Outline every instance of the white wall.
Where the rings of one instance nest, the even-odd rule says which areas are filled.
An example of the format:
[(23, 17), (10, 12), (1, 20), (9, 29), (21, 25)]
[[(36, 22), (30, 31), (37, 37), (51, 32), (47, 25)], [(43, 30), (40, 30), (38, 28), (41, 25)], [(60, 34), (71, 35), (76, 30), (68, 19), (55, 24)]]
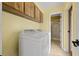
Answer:
[(2, 4), (0, 2), (0, 55), (2, 55)]

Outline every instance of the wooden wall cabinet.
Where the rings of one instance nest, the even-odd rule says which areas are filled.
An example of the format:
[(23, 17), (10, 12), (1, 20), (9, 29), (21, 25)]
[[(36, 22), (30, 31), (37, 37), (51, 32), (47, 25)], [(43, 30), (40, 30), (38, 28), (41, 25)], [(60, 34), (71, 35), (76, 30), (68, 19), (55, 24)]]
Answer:
[(24, 14), (24, 3), (23, 2), (19, 3), (21, 2), (3, 2), (2, 5), (2, 10), (3, 10), (16, 15), (27, 18)]
[(33, 21), (40, 22), (38, 23), (42, 22), (43, 18), (43, 14), (42, 13), (36, 5), (32, 2), (3, 2), (2, 5), (2, 9), (9, 12), (14, 14), (28, 19)]

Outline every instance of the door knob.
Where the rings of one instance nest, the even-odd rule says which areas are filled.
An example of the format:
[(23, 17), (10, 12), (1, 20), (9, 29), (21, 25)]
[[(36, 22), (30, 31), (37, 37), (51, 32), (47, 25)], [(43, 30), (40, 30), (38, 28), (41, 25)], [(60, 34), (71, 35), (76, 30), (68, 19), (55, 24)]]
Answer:
[(69, 30), (68, 32), (70, 32)]

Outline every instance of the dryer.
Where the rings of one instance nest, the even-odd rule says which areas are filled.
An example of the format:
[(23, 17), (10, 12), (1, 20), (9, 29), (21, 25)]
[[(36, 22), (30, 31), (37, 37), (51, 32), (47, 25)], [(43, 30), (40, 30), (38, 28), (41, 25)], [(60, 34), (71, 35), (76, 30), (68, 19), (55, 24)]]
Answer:
[(19, 55), (22, 56), (48, 56), (49, 52), (49, 34), (47, 32), (35, 30), (24, 30), (24, 31), (20, 33), (19, 46)]

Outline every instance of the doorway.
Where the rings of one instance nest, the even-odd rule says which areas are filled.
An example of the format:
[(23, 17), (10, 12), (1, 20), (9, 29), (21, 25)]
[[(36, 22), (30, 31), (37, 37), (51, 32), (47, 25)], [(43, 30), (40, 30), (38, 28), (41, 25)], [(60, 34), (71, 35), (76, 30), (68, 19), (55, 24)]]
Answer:
[[(64, 25), (64, 20), (63, 20), (63, 17), (64, 17), (63, 13), (60, 12), (57, 12), (52, 14), (52, 13), (50, 18), (51, 19), (51, 29), (50, 30), (51, 30), (51, 51), (50, 51), (50, 55), (52, 55), (52, 56), (68, 56), (70, 54), (64, 50), (64, 42), (63, 42), (63, 39), (64, 39), (64, 26), (63, 25)], [(54, 16), (56, 17), (57, 16), (58, 17), (58, 20), (53, 19), (56, 21), (60, 24), (58, 26), (57, 25), (55, 25), (57, 29), (54, 28), (52, 22), (55, 22), (52, 20), (52, 17), (54, 17)], [(55, 36), (53, 35), (53, 31), (52, 31), (53, 28), (55, 29), (55, 31), (54, 32), (57, 32), (58, 34), (57, 34), (58, 36)], [(59, 31), (58, 33), (57, 31)], [(58, 30), (56, 31), (56, 30)], [(57, 40), (57, 39), (59, 39)], [(52, 27), (53, 27), (53, 28)]]
[(61, 29), (61, 21), (60, 23), (61, 18), (61, 14), (55, 14), (51, 16), (51, 53), (52, 51), (51, 55), (55, 56), (59, 56), (62, 55), (61, 40), (61, 33), (60, 33), (61, 31), (60, 27)]

